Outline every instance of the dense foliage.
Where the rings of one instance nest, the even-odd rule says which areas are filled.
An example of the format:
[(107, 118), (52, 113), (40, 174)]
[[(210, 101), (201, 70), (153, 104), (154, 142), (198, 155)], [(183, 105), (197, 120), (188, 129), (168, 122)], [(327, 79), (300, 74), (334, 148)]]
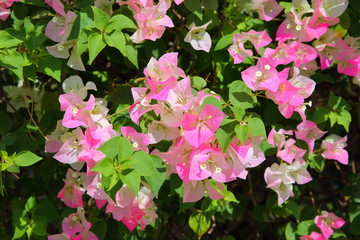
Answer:
[(360, 180), (358, 158), (360, 107), (359, 103), (360, 69), (360, 4), (355, 0), (300, 0), (286, 1), (264, 0), (95, 0), (0, 0), (0, 239), (197, 239), (360, 239)]

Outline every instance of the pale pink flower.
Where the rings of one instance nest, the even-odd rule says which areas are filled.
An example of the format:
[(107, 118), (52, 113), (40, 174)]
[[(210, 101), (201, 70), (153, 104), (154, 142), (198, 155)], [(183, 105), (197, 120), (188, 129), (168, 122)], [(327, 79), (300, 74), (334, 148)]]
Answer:
[(274, 147), (277, 147), (279, 151), (284, 146), (285, 142), (285, 141), (287, 137), (286, 135), (293, 135), (293, 131), (291, 130), (285, 131), (287, 130), (281, 129), (278, 130), (280, 131), (276, 131), (273, 127), (272, 129), (269, 133), (268, 138), (268, 143)]
[[(65, 59), (69, 58), (67, 65), (72, 68), (76, 70), (82, 71), (86, 71), (81, 58), (77, 53), (76, 46), (76, 40), (70, 40), (68, 41), (61, 42), (52, 46), (47, 46), (46, 49), (51, 55), (57, 58)], [(71, 53), (70, 55), (69, 52), (70, 48), (71, 50), (72, 48)]]
[(294, 196), (294, 193), (292, 192), (293, 188), (292, 184), (296, 182), (295, 181), (288, 173), (287, 175), (287, 164), (283, 163), (282, 162), (280, 166), (276, 163), (274, 163), (269, 169), (269, 167), (265, 170), (264, 177), (268, 188), (270, 188), (277, 193), (278, 197), (278, 205), (280, 205), (287, 200), (290, 196)]
[(123, 136), (127, 138), (132, 145), (133, 149), (136, 151), (143, 151), (147, 153), (149, 152), (148, 147), (150, 139), (148, 135), (147, 134), (139, 133), (132, 127), (128, 126), (123, 126), (125, 127), (121, 127), (120, 130)]
[(157, 61), (156, 59), (152, 57), (149, 61), (146, 68), (144, 70), (144, 74), (147, 78), (148, 79), (153, 79), (154, 81), (158, 81), (160, 82), (165, 81), (172, 76), (176, 78), (180, 77), (185, 78), (186, 76), (184, 72), (181, 68), (177, 67), (178, 63), (178, 53), (176, 52), (172, 52), (162, 55)]
[(259, 16), (259, 18), (265, 20), (265, 21), (269, 21), (276, 17), (283, 9), (283, 7), (278, 4), (276, 0), (253, 0), (252, 3), (252, 8), (258, 12)]
[(327, 159), (332, 159), (336, 160), (341, 163), (347, 165), (348, 163), (348, 152), (344, 149), (347, 145), (346, 143), (347, 139), (347, 136), (346, 136), (342, 138), (341, 137), (334, 134), (332, 134), (328, 136), (323, 140), (321, 145), (321, 149), (326, 150), (320, 155)]
[(308, 144), (309, 152), (311, 155), (312, 153), (314, 148), (315, 142), (315, 140), (319, 139), (328, 131), (321, 131), (317, 126), (317, 124), (309, 120), (306, 120), (297, 125), (297, 131), (294, 131), (295, 133), (296, 138), (302, 140)]
[(333, 213), (331, 212), (323, 211), (322, 210), (321, 215), (316, 216), (314, 220), (315, 221), (315, 225), (319, 227), (325, 239), (329, 239), (331, 235), (332, 235), (334, 231), (333, 229), (338, 229), (342, 227), (345, 223), (345, 222), (342, 218), (338, 217)]
[(201, 26), (197, 26), (193, 23), (191, 23), (189, 27), (188, 26), (189, 31), (185, 37), (184, 41), (190, 43), (192, 47), (196, 50), (202, 50), (206, 52), (209, 52), (212, 44), (210, 35), (205, 31), (208, 26), (213, 21), (210, 21), (205, 24)]
[(294, 196), (294, 193), (292, 192), (293, 186), (291, 185), (295, 183), (300, 184), (304, 184), (312, 180), (312, 179), (309, 173), (305, 168), (306, 164), (304, 160), (300, 159), (296, 159), (293, 163), (289, 165), (285, 163), (281, 163), (279, 166), (276, 162), (269, 168), (269, 167), (265, 170), (264, 177), (268, 188), (270, 188), (276, 192), (278, 196), (278, 205), (280, 205), (287, 200), (290, 196)]
[[(199, 200), (204, 196), (205, 192), (207, 192), (210, 198), (214, 200), (217, 200), (223, 198), (224, 196), (219, 193), (211, 184), (208, 178), (204, 180), (200, 181), (194, 181), (184, 182), (184, 191), (183, 202), (195, 202)], [(216, 183), (217, 188), (221, 191), (224, 189), (223, 185), (219, 183)]]

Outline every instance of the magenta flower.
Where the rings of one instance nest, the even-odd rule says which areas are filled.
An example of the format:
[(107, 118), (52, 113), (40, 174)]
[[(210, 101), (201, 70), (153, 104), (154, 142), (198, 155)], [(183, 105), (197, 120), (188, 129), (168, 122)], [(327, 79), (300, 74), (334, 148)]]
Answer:
[(249, 67), (249, 68), (241, 72), (242, 79), (249, 88), (254, 91), (259, 90), (268, 90), (274, 92), (276, 92), (280, 83), (280, 78), (279, 80), (278, 73), (276, 69), (273, 60), (264, 58), (260, 58), (255, 66)]
[(184, 41), (190, 43), (192, 47), (196, 50), (202, 50), (206, 52), (209, 52), (212, 44), (210, 35), (206, 32), (206, 29), (209, 24), (211, 24), (211, 20), (205, 24), (201, 26), (197, 26), (193, 23), (191, 23), (189, 27), (188, 26), (189, 31), (185, 37)]
[(312, 231), (310, 235), (301, 236), (300, 239), (301, 240), (325, 240), (325, 239), (321, 233), (313, 232)]
[(320, 155), (327, 159), (333, 159), (345, 165), (349, 164), (348, 163), (348, 153), (344, 148), (348, 145), (346, 144), (347, 138), (347, 136), (346, 136), (342, 138), (341, 137), (334, 134), (332, 134), (328, 136), (323, 140), (321, 145), (321, 149), (326, 150)]
[(195, 147), (199, 147), (201, 144), (205, 143), (208, 139), (214, 135), (221, 123), (225, 116), (225, 114), (213, 105), (206, 105), (199, 115), (194, 115), (190, 113), (186, 114), (183, 120), (182, 125), (184, 128), (184, 137), (188, 143)]
[(333, 213), (331, 212), (323, 211), (322, 210), (321, 215), (316, 216), (314, 220), (317, 227), (319, 227), (325, 239), (329, 239), (331, 235), (332, 235), (334, 231), (333, 229), (338, 229), (344, 225), (346, 223), (345, 222), (342, 218), (338, 217)]

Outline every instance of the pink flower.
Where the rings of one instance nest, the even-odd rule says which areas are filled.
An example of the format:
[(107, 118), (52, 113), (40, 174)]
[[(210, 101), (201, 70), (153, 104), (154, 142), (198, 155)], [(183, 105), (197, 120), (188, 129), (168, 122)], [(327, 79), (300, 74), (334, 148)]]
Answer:
[(284, 145), (284, 149), (277, 152), (277, 156), (279, 157), (286, 162), (290, 164), (292, 163), (294, 159), (300, 159), (305, 155), (306, 151), (306, 150), (299, 148), (295, 145), (295, 142), (297, 142), (293, 139), (290, 139), (286, 140)]
[(306, 120), (297, 125), (297, 131), (295, 131), (295, 134), (296, 138), (305, 141), (308, 145), (310, 155), (311, 154), (312, 154), (314, 148), (315, 142), (315, 140), (319, 139), (328, 131), (322, 131), (317, 127), (316, 123), (313, 122), (309, 120)]
[(325, 240), (325, 239), (322, 234), (315, 232), (311, 232), (311, 234), (309, 235), (302, 236), (301, 235), (300, 240)]
[(153, 5), (153, 1), (142, 1), (143, 3), (136, 1), (130, 1), (130, 5), (135, 11), (134, 19), (137, 21), (138, 29), (130, 38), (133, 42), (138, 43), (146, 39), (154, 41), (162, 36), (165, 30), (165, 27), (174, 27), (173, 23), (170, 17), (165, 14), (168, 9), (167, 3), (164, 1), (160, 1), (157, 5)]
[(276, 131), (273, 127), (272, 129), (269, 133), (268, 138), (268, 143), (274, 147), (276, 146), (278, 149), (279, 150), (284, 146), (286, 138), (286, 135), (293, 135), (293, 131), (291, 130), (285, 131), (287, 130), (281, 129), (278, 130), (280, 131)]
[(348, 136), (346, 136), (342, 138), (341, 137), (334, 134), (332, 134), (328, 136), (322, 141), (321, 148), (321, 149), (326, 150), (320, 155), (327, 159), (333, 159), (345, 165), (349, 164), (348, 163), (348, 152), (344, 149), (347, 145), (346, 143), (347, 137)]
[(205, 24), (197, 27), (194, 23), (191, 23), (189, 27), (188, 26), (189, 31), (185, 37), (184, 41), (190, 43), (192, 47), (196, 50), (202, 50), (206, 52), (209, 52), (212, 44), (210, 35), (206, 32), (206, 29), (209, 24), (213, 21), (210, 21)]
[(225, 114), (213, 105), (206, 105), (199, 115), (194, 115), (190, 113), (187, 113), (181, 125), (184, 127), (184, 137), (188, 143), (195, 147), (199, 147), (201, 144), (205, 143), (208, 139), (214, 135), (221, 123), (225, 116)]
[(331, 235), (332, 235), (334, 231), (333, 228), (335, 229), (339, 229), (341, 227), (345, 224), (345, 222), (342, 218), (338, 217), (333, 213), (331, 212), (323, 211), (322, 210), (321, 215), (316, 216), (314, 220), (315, 221), (315, 225), (319, 227), (325, 239), (329, 239)]
[(241, 72), (242, 79), (249, 88), (254, 91), (259, 90), (268, 90), (273, 92), (277, 91), (280, 81), (277, 70), (276, 69), (273, 60), (264, 58), (260, 58), (255, 66), (249, 67), (249, 68)]
[(12, 2), (17, 2), (21, 0), (0, 0), (0, 19), (4, 21), (7, 19), (10, 14), (11, 13), (9, 9), (6, 8), (8, 8), (14, 3)]
[(59, 96), (59, 101), (61, 106), (60, 109), (65, 112), (62, 122), (64, 127), (73, 128), (81, 126), (88, 126), (90, 122), (90, 110), (94, 109), (95, 103), (95, 99), (93, 95), (90, 95), (88, 102), (84, 102), (79, 95), (70, 92), (70, 93), (63, 94)]
[(178, 53), (176, 52), (169, 52), (171, 53), (167, 53), (162, 56), (157, 60), (156, 59), (152, 57), (149, 61), (146, 68), (144, 70), (144, 74), (149, 80), (152, 79), (155, 81), (159, 81), (160, 82), (165, 81), (172, 76), (176, 78), (180, 77), (185, 78), (186, 76), (184, 72), (181, 68), (177, 67), (178, 63)]
[(150, 139), (148, 135), (147, 134), (139, 133), (132, 127), (126, 127), (126, 126), (120, 128), (122, 135), (128, 139), (132, 145), (134, 150), (136, 151), (140, 151), (140, 150), (145, 152), (148, 153), (149, 151), (147, 147), (149, 145), (149, 141)]
[(256, 9), (258, 13), (260, 18), (266, 21), (269, 21), (276, 17), (283, 9), (277, 2), (276, 0), (253, 0), (252, 2), (252, 6), (255, 11)]

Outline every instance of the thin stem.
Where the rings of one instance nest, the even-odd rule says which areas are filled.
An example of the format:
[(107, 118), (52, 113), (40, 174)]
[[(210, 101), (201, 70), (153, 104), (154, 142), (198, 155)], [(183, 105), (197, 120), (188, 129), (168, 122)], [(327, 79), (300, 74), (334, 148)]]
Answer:
[(115, 112), (115, 113), (110, 115), (106, 117), (108, 119), (118, 114), (131, 108), (131, 106), (129, 106), (117, 112)]

